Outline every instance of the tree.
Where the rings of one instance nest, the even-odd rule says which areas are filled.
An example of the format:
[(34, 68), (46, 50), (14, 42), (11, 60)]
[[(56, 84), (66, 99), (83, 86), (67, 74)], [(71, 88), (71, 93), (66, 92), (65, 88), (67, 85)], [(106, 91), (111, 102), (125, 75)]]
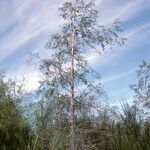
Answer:
[[(104, 92), (100, 83), (101, 82), (94, 82), (100, 80), (100, 76), (88, 65), (87, 56), (93, 52), (97, 52), (99, 54), (106, 52), (108, 48), (112, 48), (115, 44), (120, 46), (124, 44), (125, 39), (118, 36), (118, 33), (121, 31), (119, 26), (120, 22), (117, 20), (109, 27), (105, 27), (98, 24), (98, 12), (95, 8), (95, 1), (93, 0), (86, 1), (82, 0), (74, 0), (74, 2), (65, 2), (61, 8), (59, 9), (61, 17), (64, 19), (64, 24), (63, 24), (61, 32), (52, 35), (49, 41), (46, 45), (46, 48), (54, 50), (51, 56), (51, 58), (42, 60), (40, 68), (43, 74), (43, 81), (41, 85), (41, 91), (44, 91), (45, 95), (49, 101), (59, 101), (59, 105), (62, 100), (66, 101), (60, 105), (64, 107), (62, 108), (66, 108), (63, 112), (67, 114), (66, 118), (69, 122), (70, 126), (70, 135), (69, 133), (70, 141), (70, 150), (76, 150), (77, 139), (76, 135), (77, 127), (75, 124), (76, 120), (80, 117), (84, 109), (85, 110), (92, 111), (92, 107), (96, 107), (98, 101), (95, 101), (104, 94)], [(60, 110), (58, 114), (63, 114)]]
[(150, 64), (148, 62), (144, 61), (143, 61), (141, 65), (139, 65), (139, 69), (137, 71), (137, 76), (138, 80), (137, 84), (134, 84), (129, 87), (135, 92), (135, 94), (137, 104), (141, 104), (146, 107), (149, 108), (150, 108)]
[[(30, 129), (28, 124), (23, 116), (22, 112), (20, 110), (16, 100), (18, 100), (18, 96), (16, 97), (13, 96), (15, 95), (10, 94), (10, 89), (14, 88), (14, 86), (10, 88), (10, 84), (6, 82), (4, 82), (4, 75), (2, 74), (0, 74), (0, 149), (4, 150), (5, 149), (9, 149), (13, 150), (20, 149), (27, 149), (30, 143)], [(11, 93), (15, 92), (13, 91), (11, 91)]]

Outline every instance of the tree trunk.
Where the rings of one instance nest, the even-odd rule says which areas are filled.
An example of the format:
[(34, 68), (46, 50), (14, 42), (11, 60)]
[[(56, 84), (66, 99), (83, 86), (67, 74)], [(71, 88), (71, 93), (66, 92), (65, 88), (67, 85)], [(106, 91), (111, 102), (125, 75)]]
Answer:
[(75, 39), (75, 31), (73, 28), (72, 39), (71, 47), (72, 45), (71, 50), (71, 72), (70, 76), (71, 82), (70, 81), (71, 85), (71, 89), (70, 104), (70, 113), (69, 111), (70, 115), (69, 121), (70, 123), (70, 150), (74, 150), (76, 149), (75, 146), (75, 116), (74, 118), (75, 114), (75, 110), (74, 95), (74, 55)]
[(34, 140), (33, 150), (35, 150), (38, 139), (38, 133), (36, 136), (35, 142)]

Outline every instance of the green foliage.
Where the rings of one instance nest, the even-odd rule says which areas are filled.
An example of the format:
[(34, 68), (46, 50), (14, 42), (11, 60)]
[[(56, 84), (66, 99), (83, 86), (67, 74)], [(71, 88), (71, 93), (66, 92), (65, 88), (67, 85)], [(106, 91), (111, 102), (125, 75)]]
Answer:
[(26, 150), (29, 145), (29, 141), (30, 135), (29, 136), (30, 129), (26, 121), (19, 110), (19, 108), (14, 101), (10, 96), (8, 90), (8, 85), (3, 80), (3, 78), (1, 78), (0, 81), (0, 149), (3, 150)]
[[(67, 98), (65, 96), (61, 97), (55, 101), (47, 101), (47, 97), (49, 100), (50, 98), (43, 94), (43, 97), (40, 97), (41, 100), (35, 108), (36, 119), (35, 124), (33, 130), (30, 129), (28, 121), (24, 117), (16, 100), (15, 96), (10, 94), (9, 84), (5, 82), (1, 75), (0, 82), (0, 150), (44, 150), (65, 150), (69, 149), (69, 126), (67, 118), (66, 109), (69, 105), (63, 101)], [(80, 112), (76, 118), (76, 129), (75, 127), (76, 136), (77, 150), (142, 150), (150, 150), (150, 119), (145, 117), (136, 105), (130, 106), (125, 102), (122, 106), (122, 113), (117, 113), (113, 108), (107, 107), (97, 113), (97, 116), (93, 116), (88, 110), (88, 115), (86, 109), (83, 109), (82, 106), (78, 106), (80, 110), (85, 110)], [(18, 93), (17, 98), (18, 100)]]
[[(130, 106), (126, 103), (127, 102), (123, 103), (121, 113), (115, 112), (116, 117), (111, 117), (115, 110), (110, 109), (109, 107), (103, 111), (101, 109), (100, 115), (96, 116), (97, 117), (85, 115), (76, 118), (76, 130), (77, 136), (76, 140), (77, 146), (77, 150), (134, 150), (149, 150), (150, 146), (150, 122), (143, 117), (145, 116), (141, 116), (140, 112), (136, 105)], [(48, 150), (64, 150), (69, 149), (69, 126), (68, 122), (64, 120), (60, 122), (54, 118), (55, 122), (47, 122), (46, 120), (46, 125), (43, 125), (38, 135), (38, 140), (36, 145), (36, 149), (39, 150), (45, 149)], [(50, 110), (53, 110), (52, 106)]]
[(14, 150), (19, 149), (26, 149), (27, 146), (29, 141), (29, 128), (19, 112), (16, 108), (16, 107), (10, 99), (6, 99), (0, 102), (0, 149), (10, 149)]

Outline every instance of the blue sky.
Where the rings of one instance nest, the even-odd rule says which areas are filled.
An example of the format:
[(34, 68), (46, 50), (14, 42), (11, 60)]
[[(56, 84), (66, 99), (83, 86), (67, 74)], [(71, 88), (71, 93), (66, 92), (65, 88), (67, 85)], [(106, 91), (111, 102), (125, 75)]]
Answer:
[[(58, 9), (65, 0), (12, 0), (0, 0), (0, 68), (4, 69), (8, 77), (15, 77), (21, 78), (22, 75), (26, 76), (27, 84), (26, 88), (30, 91), (36, 89), (38, 85), (38, 81), (40, 77), (36, 66), (28, 66), (26, 63), (27, 56), (29, 52), (38, 52), (43, 56), (48, 54), (50, 52), (44, 48), (44, 46), (51, 34), (57, 32), (62, 21), (58, 14)], [(96, 0), (96, 6), (99, 11), (99, 22), (104, 25), (111, 24), (114, 20), (119, 18), (122, 22), (121, 26), (124, 31), (121, 35), (128, 39), (125, 45), (119, 48), (115, 47), (112, 51), (108, 51), (108, 53), (100, 56), (90, 58), (90, 63), (96, 71), (100, 73), (102, 77), (102, 82), (105, 88), (109, 95), (116, 103), (122, 97), (126, 98), (130, 100), (133, 93), (129, 90), (129, 84), (134, 83), (135, 81), (135, 70), (137, 69), (137, 65), (140, 64), (143, 59), (150, 62), (150, 0)]]

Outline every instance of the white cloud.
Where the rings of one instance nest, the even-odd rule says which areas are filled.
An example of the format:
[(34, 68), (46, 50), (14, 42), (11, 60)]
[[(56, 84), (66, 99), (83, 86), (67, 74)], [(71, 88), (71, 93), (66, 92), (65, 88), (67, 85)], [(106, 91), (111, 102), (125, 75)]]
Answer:
[[(10, 22), (8, 16), (5, 17), (8, 18), (6, 21), (8, 25), (11, 25), (13, 21), (16, 21), (16, 25), (14, 29), (13, 29), (4, 36), (4, 38), (1, 38), (0, 41), (0, 60), (4, 59), (6, 57), (17, 50), (17, 49), (25, 44), (26, 44), (31, 40), (42, 34), (48, 34), (48, 32), (56, 30), (61, 22), (61, 20), (57, 18), (57, 15), (55, 15), (57, 10), (56, 8), (58, 7), (59, 3), (52, 4), (51, 2), (43, 2), (43, 3), (39, 0), (37, 1), (33, 0), (29, 1), (24, 2), (20, 7), (16, 6), (16, 11), (10, 20), (12, 21)], [(8, 28), (7, 25), (6, 28)], [(39, 1), (39, 5), (38, 3)]]
[(39, 75), (39, 72), (36, 71), (32, 72), (34, 71), (30, 72), (29, 72), (25, 74), (26, 79), (27, 81), (26, 80), (26, 84), (25, 88), (27, 92), (33, 91), (38, 89), (39, 85), (40, 85), (39, 82), (41, 79)]
[[(30, 92), (36, 90), (37, 90), (37, 89), (39, 86), (40, 85), (39, 82), (41, 79), (41, 77), (39, 71), (34, 67), (36, 66), (29, 66), (26, 64), (20, 62), (17, 67), (15, 66), (12, 67), (7, 74), (7, 78), (13, 78), (17, 77), (18, 80), (20, 80), (25, 77), (25, 88), (26, 92)], [(15, 73), (14, 71), (15, 69)]]

